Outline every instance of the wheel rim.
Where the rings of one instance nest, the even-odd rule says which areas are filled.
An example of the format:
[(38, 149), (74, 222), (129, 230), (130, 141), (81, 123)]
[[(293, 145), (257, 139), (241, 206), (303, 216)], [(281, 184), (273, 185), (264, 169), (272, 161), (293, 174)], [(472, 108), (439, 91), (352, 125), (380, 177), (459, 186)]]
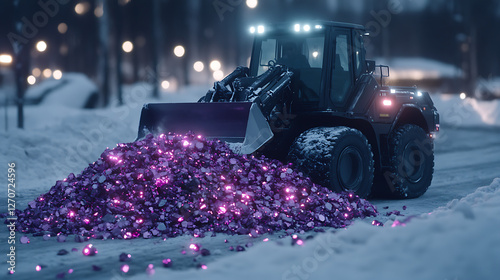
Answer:
[(419, 182), (422, 178), (424, 173), (425, 166), (424, 154), (415, 143), (411, 142), (405, 146), (403, 153), (402, 161), (402, 169), (404, 177), (411, 183), (415, 183)]
[(345, 148), (341, 153), (337, 162), (337, 173), (339, 181), (344, 189), (349, 190), (356, 191), (360, 188), (360, 184), (362, 180), (363, 169), (361, 153), (355, 148), (351, 146)]

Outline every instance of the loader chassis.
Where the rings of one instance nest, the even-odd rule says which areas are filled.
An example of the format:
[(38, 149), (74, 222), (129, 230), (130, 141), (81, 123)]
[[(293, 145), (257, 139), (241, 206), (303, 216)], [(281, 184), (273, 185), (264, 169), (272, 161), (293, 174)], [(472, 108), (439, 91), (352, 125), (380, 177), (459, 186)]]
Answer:
[[(439, 126), (439, 116), (427, 92), (421, 92), (413, 87), (385, 87), (374, 76), (374, 62), (366, 61), (363, 43), (364, 28), (358, 25), (332, 22), (317, 22), (306, 25), (276, 25), (255, 36), (250, 67), (238, 67), (235, 71), (219, 82), (201, 98), (198, 104), (146, 104), (143, 110), (139, 130), (139, 138), (147, 132), (158, 132), (190, 130), (203, 132), (208, 136), (231, 140), (231, 134), (244, 138), (242, 153), (258, 153), (285, 161), (289, 161), (316, 182), (324, 185), (335, 191), (348, 190), (365, 197), (374, 192), (400, 198), (411, 198), (420, 196), (426, 191), (431, 182), (433, 170), (433, 155), (432, 136)], [(187, 124), (176, 128), (173, 124), (177, 111), (194, 112)], [(241, 118), (247, 126), (241, 125)]]

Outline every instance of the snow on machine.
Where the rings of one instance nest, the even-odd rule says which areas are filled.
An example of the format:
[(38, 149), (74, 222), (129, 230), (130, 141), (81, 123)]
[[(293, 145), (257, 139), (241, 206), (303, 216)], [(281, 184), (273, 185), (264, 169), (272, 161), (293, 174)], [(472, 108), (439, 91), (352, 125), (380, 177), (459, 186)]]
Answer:
[[(383, 85), (383, 78), (389, 76), (389, 68), (365, 59), (363, 36), (367, 35), (363, 26), (345, 23), (317, 21), (304, 24), (284, 24), (253, 27), (249, 30), (256, 35), (249, 68), (239, 67), (221, 81), (217, 82), (197, 103), (171, 103), (145, 104), (142, 110), (138, 135), (139, 139), (150, 133), (158, 134), (168, 132), (182, 133), (193, 132), (231, 142), (241, 142), (241, 152), (245, 154), (255, 153), (290, 162), (314, 181), (335, 191), (351, 191), (362, 197), (367, 197), (372, 191), (398, 198), (414, 198), (423, 195), (431, 183), (434, 167), (433, 136), (439, 129), (439, 116), (428, 93), (420, 91), (415, 87), (391, 87)], [(374, 72), (378, 67), (380, 74), (380, 82)]]

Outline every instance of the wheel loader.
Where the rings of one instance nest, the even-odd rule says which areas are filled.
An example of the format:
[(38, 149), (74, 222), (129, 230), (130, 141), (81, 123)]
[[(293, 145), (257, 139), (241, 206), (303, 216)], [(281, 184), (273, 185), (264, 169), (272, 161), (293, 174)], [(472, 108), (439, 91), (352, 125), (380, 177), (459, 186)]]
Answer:
[(249, 67), (240, 67), (220, 81), (214, 83), (214, 87), (195, 103), (167, 103), (145, 104), (142, 109), (138, 134), (139, 139), (150, 133), (157, 134), (169, 132), (180, 133), (194, 132), (212, 138), (239, 143), (241, 154), (258, 154), (288, 162), (315, 182), (337, 192), (348, 191), (363, 197), (373, 194), (382, 194), (397, 198), (415, 198), (424, 194), (431, 183), (434, 167), (433, 138), (439, 129), (439, 115), (428, 93), (413, 87), (391, 87), (383, 84), (384, 78), (389, 76), (389, 68), (366, 59), (363, 37), (368, 35), (362, 25), (324, 21), (251, 27), (250, 31), (255, 37)]

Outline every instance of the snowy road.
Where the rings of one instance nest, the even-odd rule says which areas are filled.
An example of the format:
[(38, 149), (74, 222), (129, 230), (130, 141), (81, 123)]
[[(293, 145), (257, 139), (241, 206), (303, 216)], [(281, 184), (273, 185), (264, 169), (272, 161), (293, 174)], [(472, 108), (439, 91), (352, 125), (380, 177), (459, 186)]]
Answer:
[[(410, 200), (375, 200), (371, 201), (381, 213), (393, 210), (399, 210), (406, 215), (417, 215), (431, 211), (454, 199), (458, 199), (474, 191), (479, 187), (489, 185), (494, 178), (500, 177), (500, 128), (473, 127), (463, 128), (442, 125), (441, 130), (435, 143), (435, 170), (432, 183), (429, 189), (421, 198)], [(384, 212), (383, 206), (389, 206), (388, 210)], [(407, 206), (407, 211), (402, 211), (402, 206)]]
[[(278, 235), (266, 236), (256, 239), (245, 236), (228, 236), (219, 234), (216, 238), (208, 237), (191, 241), (190, 237), (185, 236), (164, 241), (159, 239), (115, 240), (91, 240), (100, 253), (95, 256), (86, 258), (80, 253), (85, 244), (74, 242), (71, 237), (64, 243), (57, 242), (55, 238), (45, 241), (40, 237), (30, 237), (30, 244), (16, 244), (16, 279), (31, 279), (36, 272), (37, 279), (54, 279), (57, 274), (62, 273), (69, 279), (85, 278), (102, 279), (124, 279), (134, 275), (139, 276), (144, 274), (148, 264), (153, 263), (157, 271), (164, 270), (161, 266), (162, 259), (169, 258), (173, 260), (174, 265), (172, 269), (180, 270), (196, 266), (203, 263), (208, 265), (216, 259), (237, 254), (247, 254), (248, 252), (228, 251), (229, 246), (246, 245), (250, 242), (254, 244), (262, 242), (262, 239), (268, 237), (271, 243), (279, 240)], [(382, 215), (376, 219), (389, 224), (396, 216), (383, 216), (387, 211), (398, 210), (406, 216), (428, 213), (454, 199), (462, 197), (473, 192), (479, 187), (490, 184), (493, 179), (500, 176), (500, 129), (485, 127), (477, 128), (459, 128), (443, 125), (436, 144), (435, 172), (433, 182), (427, 193), (421, 198), (410, 200), (376, 200), (372, 201), (378, 208)], [(187, 248), (193, 241), (210, 250), (212, 254), (206, 257), (197, 257), (194, 262), (195, 255)], [(132, 261), (128, 262), (131, 271), (125, 275), (119, 271), (121, 264), (117, 258), (122, 251), (132, 255)], [(35, 198), (37, 194), (19, 197), (17, 203), (23, 207), (31, 200)], [(2, 255), (8, 248), (6, 238), (2, 238)], [(3, 275), (7, 269), (6, 262), (2, 261), (0, 270)], [(5, 194), (1, 193), (2, 206), (0, 210), (5, 211)], [(55, 255), (62, 248), (70, 253), (63, 256)], [(0, 229), (1, 236), (9, 236), (5, 226)], [(35, 271), (36, 265), (42, 265), (40, 273)], [(99, 266), (102, 270), (94, 272), (93, 265)], [(289, 238), (280, 241), (286, 244), (290, 242)], [(252, 251), (252, 247), (246, 247), (247, 251)], [(73, 269), (72, 274), (68, 273), (68, 269)], [(305, 233), (305, 237), (315, 233)], [(79, 252), (71, 252), (74, 247)], [(187, 254), (181, 254), (184, 249)], [(403, 206), (408, 207), (404, 211)], [(370, 222), (374, 219), (366, 219)], [(223, 242), (227, 239), (228, 243)]]

